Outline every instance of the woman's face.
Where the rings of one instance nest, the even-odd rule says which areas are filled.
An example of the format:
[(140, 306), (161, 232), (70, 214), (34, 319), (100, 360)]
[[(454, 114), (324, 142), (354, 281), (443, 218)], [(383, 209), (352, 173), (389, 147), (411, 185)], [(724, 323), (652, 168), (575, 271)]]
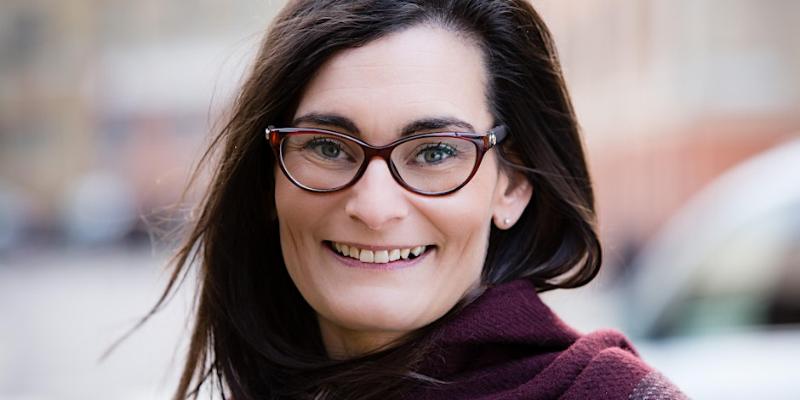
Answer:
[[(288, 272), (307, 302), (317, 311), (324, 343), (332, 356), (343, 356), (368, 350), (430, 323), (445, 314), (468, 290), (478, 284), (486, 253), (491, 220), (516, 219), (524, 206), (510, 207), (506, 191), (509, 179), (498, 169), (495, 150), (488, 151), (471, 182), (455, 193), (437, 197), (414, 194), (396, 183), (383, 159), (374, 158), (359, 181), (349, 188), (333, 193), (312, 193), (293, 185), (276, 166), (276, 200), (282, 250)], [(480, 49), (468, 40), (442, 28), (418, 26), (378, 39), (362, 47), (342, 51), (326, 62), (311, 80), (294, 115), (295, 126), (329, 129), (357, 136), (374, 145), (383, 145), (398, 139), (403, 131), (417, 122), (434, 118), (462, 122), (415, 132), (464, 131), (467, 123), (482, 134), (494, 126), (485, 92), (487, 78)], [(424, 246), (426, 250), (416, 258), (384, 263), (362, 262), (336, 253), (331, 243), (372, 251), (374, 258)]]

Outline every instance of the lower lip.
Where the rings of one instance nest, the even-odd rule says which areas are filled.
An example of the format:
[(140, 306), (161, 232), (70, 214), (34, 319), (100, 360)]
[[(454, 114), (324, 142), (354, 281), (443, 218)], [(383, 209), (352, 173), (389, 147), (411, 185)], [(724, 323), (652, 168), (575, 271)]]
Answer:
[(321, 245), (336, 257), (335, 258), (348, 267), (375, 270), (392, 270), (408, 268), (415, 266), (423, 261), (431, 252), (435, 251), (435, 248), (426, 250), (424, 253), (414, 259), (402, 259), (386, 263), (368, 263), (360, 261), (350, 257), (346, 257), (335, 251), (326, 242)]

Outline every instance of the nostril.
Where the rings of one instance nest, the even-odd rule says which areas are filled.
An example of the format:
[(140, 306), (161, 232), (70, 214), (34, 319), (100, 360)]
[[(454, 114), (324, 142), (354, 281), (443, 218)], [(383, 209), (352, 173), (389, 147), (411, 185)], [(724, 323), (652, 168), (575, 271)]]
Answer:
[(376, 186), (374, 190), (362, 188), (354, 190), (345, 205), (344, 210), (347, 216), (352, 220), (357, 221), (373, 231), (383, 230), (408, 216), (409, 212), (409, 204), (404, 197), (384, 188), (379, 190)]

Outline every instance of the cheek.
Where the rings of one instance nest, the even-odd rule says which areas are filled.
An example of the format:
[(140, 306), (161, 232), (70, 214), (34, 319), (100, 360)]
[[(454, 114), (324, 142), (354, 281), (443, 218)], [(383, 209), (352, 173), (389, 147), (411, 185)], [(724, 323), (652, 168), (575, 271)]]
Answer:
[(282, 243), (291, 237), (283, 237), (289, 233), (286, 229), (303, 223), (303, 213), (298, 212), (298, 203), (302, 202), (302, 198), (291, 188), (291, 183), (287, 181), (285, 177), (277, 177), (275, 187), (275, 203), (281, 234), (281, 239)]
[(480, 252), (488, 243), (488, 234), (494, 209), (493, 201), (497, 184), (497, 174), (493, 164), (494, 160), (490, 158), (485, 160), (471, 181), (464, 187), (452, 195), (431, 201), (427, 207), (429, 219), (435, 222), (445, 236), (445, 241), (450, 243), (467, 247), (462, 250), (472, 252), (474, 246)]
[(282, 231), (286, 230), (288, 233), (302, 232), (307, 234), (315, 231), (318, 227), (316, 226), (321, 217), (327, 214), (326, 209), (327, 202), (321, 197), (303, 190), (292, 184), (282, 173), (276, 178), (275, 189), (275, 204), (279, 223)]
[(469, 184), (452, 195), (428, 200), (420, 207), (426, 219), (431, 222), (442, 236), (440, 240), (443, 245), (440, 257), (441, 268), (439, 273), (448, 275), (450, 281), (455, 284), (465, 285), (479, 278), (485, 258), (492, 218), (494, 193), (497, 181), (496, 169), (488, 168), (483, 169), (483, 165)]
[(275, 203), (280, 229), (280, 239), (283, 256), (288, 272), (300, 287), (307, 280), (306, 273), (301, 266), (312, 264), (306, 257), (313, 252), (308, 247), (314, 245), (315, 221), (321, 220), (321, 215), (317, 212), (321, 208), (316, 206), (313, 197), (297, 188), (282, 175), (276, 178), (275, 191)]
[[(285, 176), (280, 176), (276, 178), (275, 200), (280, 230), (280, 245), (285, 266), (288, 273), (295, 286), (309, 304), (318, 312), (328, 310), (331, 299), (331, 293), (336, 293), (336, 281), (330, 279), (330, 274), (320, 270), (320, 256), (318, 239), (315, 233), (321, 232), (320, 224), (330, 219), (330, 199), (306, 192), (289, 182)], [(333, 315), (330, 311), (324, 313)]]

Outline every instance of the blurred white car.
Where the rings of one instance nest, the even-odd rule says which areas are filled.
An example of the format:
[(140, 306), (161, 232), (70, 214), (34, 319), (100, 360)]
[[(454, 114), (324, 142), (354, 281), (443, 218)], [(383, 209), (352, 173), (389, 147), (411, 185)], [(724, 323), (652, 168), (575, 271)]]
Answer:
[(645, 245), (633, 262), (630, 274), (617, 293), (622, 292), (622, 323), (634, 340), (644, 359), (662, 371), (691, 397), (699, 399), (800, 399), (800, 139), (794, 139), (745, 162), (724, 174), (681, 209), (655, 237)]

